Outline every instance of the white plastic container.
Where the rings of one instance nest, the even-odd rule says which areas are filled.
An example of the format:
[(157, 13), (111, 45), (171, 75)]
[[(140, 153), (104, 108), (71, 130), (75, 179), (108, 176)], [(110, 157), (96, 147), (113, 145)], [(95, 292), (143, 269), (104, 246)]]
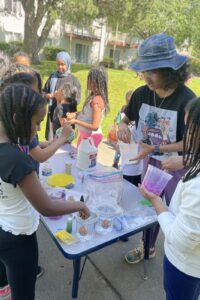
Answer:
[(94, 170), (96, 166), (97, 154), (97, 149), (94, 144), (93, 139), (90, 137), (91, 138), (83, 139), (81, 142), (78, 148), (77, 159), (77, 168), (78, 168), (85, 171), (90, 171)]

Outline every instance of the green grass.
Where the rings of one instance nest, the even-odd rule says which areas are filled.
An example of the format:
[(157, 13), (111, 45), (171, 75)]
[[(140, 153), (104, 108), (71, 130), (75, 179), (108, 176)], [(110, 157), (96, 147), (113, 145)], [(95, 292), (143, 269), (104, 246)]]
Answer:
[[(107, 69), (108, 73), (108, 89), (109, 95), (110, 111), (107, 115), (103, 122), (102, 127), (104, 137), (106, 137), (109, 126), (113, 124), (113, 121), (117, 113), (120, 109), (125, 103), (125, 95), (128, 90), (133, 90), (145, 83), (137, 77), (136, 73), (132, 71), (126, 70), (128, 71), (121, 70)], [(90, 68), (88, 65), (76, 64), (72, 66), (72, 72), (80, 81), (82, 89), (82, 98), (78, 108), (79, 112), (80, 111), (84, 102), (85, 98), (86, 85), (88, 72)], [(41, 64), (33, 66), (42, 74), (43, 83), (45, 83), (48, 77), (55, 69), (55, 61), (43, 61)], [(188, 86), (197, 94), (195, 95), (200, 96), (200, 77), (194, 77), (189, 81)], [(39, 135), (40, 140), (44, 140), (44, 136), (45, 120), (41, 127), (41, 131)]]

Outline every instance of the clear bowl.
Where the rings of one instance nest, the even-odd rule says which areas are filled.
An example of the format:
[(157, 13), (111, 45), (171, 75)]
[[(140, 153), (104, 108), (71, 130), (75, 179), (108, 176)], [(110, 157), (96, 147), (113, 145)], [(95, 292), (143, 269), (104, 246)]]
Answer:
[(113, 230), (113, 225), (115, 217), (120, 213), (120, 209), (119, 206), (115, 206), (110, 204), (104, 203), (100, 204), (102, 205), (97, 206), (96, 211), (97, 209), (98, 217), (99, 215), (98, 221), (96, 225), (96, 232), (104, 234), (110, 232)]
[(77, 236), (80, 240), (81, 241), (88, 241), (92, 239), (93, 237), (95, 226), (96, 221), (97, 223), (98, 217), (96, 213), (91, 213), (90, 217), (86, 219), (82, 219), (79, 215), (76, 215), (76, 228)]

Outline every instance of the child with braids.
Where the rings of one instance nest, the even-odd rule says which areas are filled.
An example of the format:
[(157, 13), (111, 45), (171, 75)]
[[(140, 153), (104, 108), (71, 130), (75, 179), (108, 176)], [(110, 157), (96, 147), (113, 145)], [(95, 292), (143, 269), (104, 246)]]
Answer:
[(68, 113), (67, 116), (68, 124), (75, 124), (78, 129), (80, 134), (77, 144), (79, 147), (81, 140), (85, 138), (92, 137), (97, 148), (103, 137), (102, 133), (101, 126), (102, 121), (106, 114), (109, 110), (108, 93), (107, 80), (107, 76), (105, 70), (102, 66), (98, 66), (100, 67), (95, 67), (90, 70), (88, 75), (87, 84), (87, 91), (91, 91), (89, 95), (86, 99), (81, 112), (79, 113)]
[(166, 294), (166, 299), (198, 300), (200, 293), (200, 197), (199, 193), (200, 179), (200, 98), (196, 98), (188, 103), (185, 109), (185, 121), (186, 125), (183, 140), (183, 165), (189, 168), (187, 172), (179, 182), (172, 197), (169, 207), (166, 207), (159, 196), (150, 192), (142, 185), (140, 190), (144, 197), (152, 202), (158, 216), (158, 221), (162, 229), (165, 236), (165, 241), (164, 246), (165, 254), (163, 263), (164, 273), (164, 287)]
[[(37, 175), (35, 167), (28, 155), (20, 150), (21, 146), (26, 146), (30, 144), (46, 114), (46, 103), (42, 96), (26, 85), (22, 84), (12, 84), (1, 91), (0, 98), (0, 287), (9, 284), (11, 288), (11, 293), (12, 299), (29, 300), (34, 300), (36, 279), (38, 262), (38, 248), (36, 234), (39, 222), (39, 213), (47, 216), (62, 215), (79, 211), (82, 218), (87, 218), (90, 212), (83, 202), (66, 202), (50, 199), (41, 185)], [(5, 291), (0, 290), (0, 296)]]

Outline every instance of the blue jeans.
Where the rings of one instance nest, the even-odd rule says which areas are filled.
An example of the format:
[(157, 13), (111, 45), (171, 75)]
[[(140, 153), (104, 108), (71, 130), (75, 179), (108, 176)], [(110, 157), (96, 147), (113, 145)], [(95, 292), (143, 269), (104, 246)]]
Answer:
[(12, 296), (12, 300), (34, 300), (35, 290), (35, 285), (37, 272), (38, 260), (38, 247), (37, 243), (36, 232), (31, 235), (14, 235), (9, 232), (6, 232), (0, 228), (0, 287), (10, 284)]
[(200, 278), (193, 277), (184, 273), (179, 270), (173, 265), (170, 263), (166, 256), (164, 256), (163, 266), (164, 270), (164, 287), (166, 294), (166, 300), (198, 300), (199, 294), (200, 296)]

